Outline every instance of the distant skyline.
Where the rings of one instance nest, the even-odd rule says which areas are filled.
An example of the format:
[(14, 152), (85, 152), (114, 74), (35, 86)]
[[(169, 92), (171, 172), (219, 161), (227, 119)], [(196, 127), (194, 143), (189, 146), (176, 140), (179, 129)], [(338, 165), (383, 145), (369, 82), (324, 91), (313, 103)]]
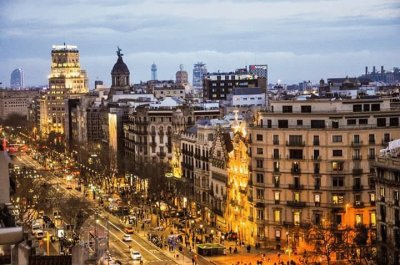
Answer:
[(1, 86), (8, 86), (11, 72), (16, 68), (24, 69), (25, 86), (46, 85), (50, 69), (51, 49), (53, 45), (66, 43), (79, 46), (81, 67), (88, 72), (90, 88), (93, 88), (95, 79), (102, 80), (108, 86), (111, 82), (110, 72), (117, 58), (115, 50), (120, 46), (124, 55), (124, 60), (131, 72), (131, 83), (151, 80), (151, 63), (156, 62), (158, 79), (174, 79), (181, 63), (192, 81), (193, 64), (200, 61), (206, 63), (209, 72), (230, 71), (252, 64), (269, 64), (269, 83), (276, 83), (278, 79), (287, 84), (291, 84), (309, 80), (317, 83), (320, 78), (355, 76), (362, 74), (366, 65), (371, 71), (374, 64), (378, 70), (383, 65), (388, 70), (400, 64), (400, 2), (396, 0), (246, 0), (150, 0), (146, 1), (132, 0), (111, 1), (103, 0), (74, 0), (66, 1), (54, 0), (28, 1), (16, 0), (12, 1), (0, 0), (0, 78)]

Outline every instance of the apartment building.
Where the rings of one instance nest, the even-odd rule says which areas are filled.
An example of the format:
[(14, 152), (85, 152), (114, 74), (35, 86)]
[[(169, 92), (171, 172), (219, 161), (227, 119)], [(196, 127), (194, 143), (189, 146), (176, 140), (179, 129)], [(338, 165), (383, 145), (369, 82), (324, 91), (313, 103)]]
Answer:
[(340, 99), (272, 100), (268, 111), (261, 111), (257, 114), (255, 124), (249, 128), (250, 179), (248, 195), (250, 199), (250, 220), (254, 220), (252, 224), (257, 242), (265, 245), (269, 244), (274, 245), (286, 242), (287, 232), (296, 244), (302, 241), (306, 229), (312, 225), (327, 222), (338, 227), (353, 227), (360, 222), (372, 228), (376, 227), (374, 169), (370, 167), (378, 151), (386, 146), (389, 141), (400, 137), (399, 122), (400, 110), (391, 108), (390, 99), (376, 98), (366, 98), (364, 99)]
[(373, 166), (376, 168), (376, 179), (375, 177), (377, 200), (376, 204), (377, 218), (378, 262), (378, 264), (389, 264), (396, 265), (400, 264), (400, 183), (400, 147), (396, 146), (396, 155), (392, 156), (384, 156), (378, 157)]

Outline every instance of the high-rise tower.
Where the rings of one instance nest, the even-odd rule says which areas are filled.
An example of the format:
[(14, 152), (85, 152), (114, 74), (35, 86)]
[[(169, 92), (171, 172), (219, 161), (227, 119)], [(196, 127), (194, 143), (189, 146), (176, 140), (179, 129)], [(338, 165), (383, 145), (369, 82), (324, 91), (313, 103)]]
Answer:
[(188, 83), (188, 75), (187, 71), (185, 71), (183, 66), (184, 65), (180, 64), (180, 69), (176, 74), (176, 84), (183, 85), (187, 85)]
[(157, 80), (157, 66), (153, 61), (153, 64), (151, 66), (151, 80)]
[(193, 75), (193, 87), (197, 89), (202, 89), (203, 83), (203, 78), (207, 73), (206, 65), (204, 63), (200, 62), (194, 64)]
[(42, 99), (40, 105), (40, 129), (43, 136), (53, 131), (64, 134), (65, 111), (64, 106), (64, 100), (76, 94), (86, 93), (89, 91), (88, 86), (88, 80), (86, 71), (80, 69), (79, 51), (76, 45), (53, 45), (51, 53), (51, 72), (49, 76), (49, 89), (46, 95)]
[(18, 68), (14, 70), (13, 71), (11, 74), (10, 83), (10, 87), (13, 89), (23, 89), (24, 87), (24, 79), (23, 70), (20, 68)]

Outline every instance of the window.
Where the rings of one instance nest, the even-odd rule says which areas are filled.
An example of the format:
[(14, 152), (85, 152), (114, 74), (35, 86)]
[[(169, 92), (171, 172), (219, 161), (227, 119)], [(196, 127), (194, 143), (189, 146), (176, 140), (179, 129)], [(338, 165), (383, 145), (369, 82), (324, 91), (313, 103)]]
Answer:
[(293, 194), (293, 198), (294, 202), (299, 202), (300, 200), (300, 193), (298, 192), (294, 192)]
[(257, 134), (256, 136), (256, 140), (259, 141), (263, 141), (263, 135), (261, 134)]
[(280, 192), (279, 191), (275, 191), (274, 194), (274, 198), (275, 202), (279, 202), (280, 200)]
[(384, 136), (384, 142), (389, 142), (390, 140), (390, 134), (389, 133), (385, 133)]
[(288, 128), (288, 120), (278, 120), (278, 128)]
[(273, 163), (274, 167), (274, 172), (279, 172), (280, 168), (280, 165), (278, 161), (274, 161), (274, 165)]
[(321, 194), (314, 194), (314, 202), (319, 203), (321, 202)]
[(362, 110), (362, 105), (360, 104), (356, 104), (354, 105), (353, 106), (353, 112), (361, 112)]
[(385, 188), (384, 187), (380, 187), (379, 193), (381, 198), (384, 198), (385, 196)]
[(289, 135), (289, 144), (292, 145), (301, 145), (303, 144), (302, 135)]
[(294, 225), (299, 225), (300, 223), (300, 213), (299, 211), (295, 211), (293, 214), (293, 217)]
[(264, 183), (264, 174), (260, 173), (257, 173), (256, 177), (257, 183)]
[(319, 140), (319, 136), (318, 135), (314, 135), (313, 138), (313, 145), (319, 145), (320, 141)]
[(356, 225), (361, 224), (362, 224), (362, 214), (356, 214), (355, 221), (356, 221)]
[(332, 138), (332, 142), (337, 143), (341, 143), (342, 141), (342, 135), (333, 135)]
[(343, 162), (334, 161), (333, 163), (332, 161), (332, 170), (335, 171), (342, 171), (343, 169)]
[(275, 145), (279, 145), (279, 135), (273, 135), (273, 144)]
[(279, 159), (280, 158), (279, 149), (274, 149), (274, 151), (273, 155), (274, 159)]
[(297, 126), (302, 126), (303, 124), (303, 120), (297, 120)]
[(339, 122), (337, 121), (332, 121), (332, 128), (339, 128)]
[(333, 187), (343, 187), (344, 185), (344, 177), (333, 177)]
[(274, 212), (274, 221), (276, 222), (280, 222), (281, 220), (281, 211), (279, 209), (275, 209)]
[(371, 213), (370, 214), (370, 225), (374, 227), (376, 226), (376, 214), (377, 213), (373, 212)]
[(375, 193), (370, 193), (369, 195), (369, 199), (371, 204), (375, 203), (376, 199)]
[(281, 231), (279, 230), (275, 230), (275, 237), (277, 241), (280, 241), (281, 235)]
[(356, 121), (358, 120), (355, 119), (348, 119), (347, 121), (347, 125), (356, 125)]
[(311, 120), (311, 128), (325, 128), (325, 120)]
[(344, 200), (344, 196), (341, 194), (333, 194), (332, 197), (332, 203), (335, 204), (343, 204)]
[(292, 159), (303, 159), (303, 150), (299, 149), (290, 149), (289, 152), (289, 158)]
[(359, 119), (359, 125), (367, 125), (368, 123), (368, 119)]
[(285, 113), (292, 113), (292, 106), (282, 106), (282, 112)]
[(263, 153), (263, 148), (257, 148), (257, 153), (258, 155), (262, 155)]
[(264, 160), (258, 159), (256, 161), (256, 167), (259, 168), (263, 168), (263, 161)]
[(363, 111), (370, 111), (370, 105), (368, 104), (364, 104), (363, 107)]
[(264, 220), (264, 210), (262, 209), (257, 209), (257, 220)]
[(375, 135), (373, 134), (369, 134), (369, 144), (374, 144), (375, 142)]
[(377, 126), (380, 127), (385, 127), (386, 125), (386, 118), (377, 118)]
[(372, 104), (371, 107), (371, 111), (380, 111), (380, 104)]
[(342, 155), (342, 150), (336, 149), (338, 150), (332, 150), (332, 156), (335, 157), (341, 157)]
[(399, 118), (397, 117), (391, 117), (389, 120), (389, 125), (392, 126), (399, 126)]
[(318, 160), (320, 155), (320, 154), (318, 149), (314, 149), (313, 155), (314, 153), (313, 158), (314, 160)]
[(304, 113), (311, 113), (311, 106), (307, 105), (305, 106), (301, 106), (301, 112)]
[(256, 198), (260, 200), (264, 199), (264, 190), (262, 189), (256, 189)]

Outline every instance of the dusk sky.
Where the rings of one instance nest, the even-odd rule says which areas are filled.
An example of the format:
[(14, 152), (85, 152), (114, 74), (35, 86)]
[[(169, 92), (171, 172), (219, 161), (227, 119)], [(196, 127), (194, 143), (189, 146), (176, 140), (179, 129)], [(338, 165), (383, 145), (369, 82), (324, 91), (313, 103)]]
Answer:
[(400, 65), (400, 0), (394, 0), (249, 0), (153, 0), (149, 1), (129, 0), (71, 0), (67, 1), (53, 0), (26, 1), (20, 0), (0, 0), (0, 82), (9, 87), (11, 70), (20, 67), (24, 69), (26, 86), (46, 85), (50, 67), (50, 54), (52, 45), (65, 43), (78, 46), (80, 53), (81, 68), (87, 70), (91, 89), (96, 79), (103, 80), (106, 85), (110, 84), (110, 72), (117, 58), (115, 50), (120, 47), (134, 83), (150, 80), (150, 66), (154, 61), (158, 67), (158, 79), (174, 79), (180, 63), (188, 71), (191, 83), (193, 64), (199, 61), (206, 63), (208, 71), (231, 71), (249, 64), (269, 64), (269, 82), (274, 83), (278, 80), (288, 84), (309, 80), (316, 82), (322, 78), (352, 76), (363, 74), (365, 66), (390, 69)]

